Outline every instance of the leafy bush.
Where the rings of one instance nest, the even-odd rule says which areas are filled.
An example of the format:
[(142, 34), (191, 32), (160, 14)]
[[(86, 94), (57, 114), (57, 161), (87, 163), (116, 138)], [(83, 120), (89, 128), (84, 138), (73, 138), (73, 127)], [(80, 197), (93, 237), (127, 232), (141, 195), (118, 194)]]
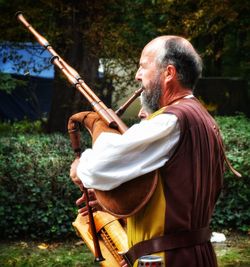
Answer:
[(27, 83), (28, 82), (18, 79), (15, 78), (10, 74), (0, 72), (0, 90), (4, 91), (9, 94), (11, 94), (15, 89), (18, 85), (21, 86), (23, 85), (24, 87)]
[[(2, 237), (9, 238), (21, 237), (44, 238), (62, 238), (74, 233), (71, 223), (75, 219), (76, 213), (75, 201), (80, 195), (79, 189), (72, 183), (69, 177), (69, 170), (73, 157), (68, 136), (57, 134), (52, 135), (38, 134), (40, 127), (34, 128), (36, 134), (27, 134), (32, 128), (27, 121), (15, 125), (0, 124), (0, 130), (10, 126), (10, 131), (2, 131), (0, 138), (0, 232)], [(227, 170), (225, 177), (224, 188), (215, 210), (212, 222), (213, 229), (230, 228), (245, 231), (249, 230), (249, 223), (250, 218), (249, 209), (250, 189), (249, 185), (250, 175), (250, 120), (242, 116), (216, 118), (221, 128), (228, 157), (233, 165), (244, 177), (236, 178)], [(90, 144), (90, 136), (86, 133), (82, 139), (86, 140), (88, 147)]]
[(34, 122), (27, 120), (21, 120), (23, 121), (11, 122), (1, 122), (0, 125), (0, 131), (1, 135), (9, 136), (13, 135), (29, 133), (31, 134), (38, 133), (42, 133), (43, 131), (43, 123), (45, 123), (41, 120), (33, 121)]
[(250, 196), (250, 120), (242, 115), (230, 117), (217, 117), (216, 120), (220, 126), (225, 146), (227, 156), (234, 168), (242, 174), (242, 178), (236, 178), (228, 169), (225, 174), (224, 185), (222, 193), (217, 203), (212, 222), (213, 228), (231, 228), (247, 232), (250, 230), (250, 224), (249, 226), (250, 216), (249, 202)]
[(54, 238), (68, 235), (73, 231), (71, 224), (76, 214), (75, 200), (80, 194), (79, 190), (74, 186), (69, 177), (69, 171), (70, 165), (73, 159), (73, 154), (70, 148), (69, 139), (61, 135), (20, 135), (16, 137), (1, 137), (0, 146), (0, 232), (3, 233), (3, 237), (13, 238), (18, 236), (38, 238), (39, 237), (52, 237)]

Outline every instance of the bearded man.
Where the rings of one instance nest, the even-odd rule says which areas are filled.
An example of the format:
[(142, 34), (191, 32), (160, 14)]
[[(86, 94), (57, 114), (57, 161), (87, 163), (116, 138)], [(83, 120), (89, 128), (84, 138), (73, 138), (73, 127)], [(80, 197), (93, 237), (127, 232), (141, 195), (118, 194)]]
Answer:
[[(127, 256), (127, 264), (131, 266), (137, 266), (137, 259), (144, 254), (157, 255), (161, 257), (166, 267), (212, 267), (217, 266), (216, 256), (210, 241), (210, 234), (209, 225), (216, 202), (222, 187), (224, 168), (224, 155), (221, 137), (217, 126), (214, 120), (193, 95), (193, 91), (202, 71), (202, 60), (189, 41), (179, 36), (161, 36), (154, 39), (146, 45), (142, 52), (139, 67), (135, 77), (142, 86), (144, 90), (141, 97), (144, 113), (151, 114), (148, 118), (134, 125), (123, 134), (109, 133), (103, 133), (98, 136), (92, 149), (87, 149), (81, 156), (80, 160), (75, 160), (71, 168), (71, 178), (76, 183), (81, 183), (86, 187), (105, 191), (114, 189), (128, 181), (135, 179), (153, 171), (158, 175), (157, 185), (151, 198), (137, 213), (127, 218), (127, 231), (130, 250)], [(137, 187), (130, 190), (139, 190)]]

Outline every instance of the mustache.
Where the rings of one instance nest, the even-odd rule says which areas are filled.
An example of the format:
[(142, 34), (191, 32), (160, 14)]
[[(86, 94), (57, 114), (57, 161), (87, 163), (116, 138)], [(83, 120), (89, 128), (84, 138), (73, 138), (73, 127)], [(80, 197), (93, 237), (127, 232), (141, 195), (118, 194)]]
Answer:
[(144, 83), (140, 82), (138, 88), (144, 89), (143, 90), (142, 94), (144, 92), (146, 88), (143, 84)]

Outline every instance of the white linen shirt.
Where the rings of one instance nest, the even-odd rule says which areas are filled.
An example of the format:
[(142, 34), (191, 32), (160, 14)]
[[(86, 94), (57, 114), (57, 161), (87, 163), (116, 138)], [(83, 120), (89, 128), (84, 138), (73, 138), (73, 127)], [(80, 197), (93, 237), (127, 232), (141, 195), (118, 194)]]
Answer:
[(179, 139), (180, 133), (178, 120), (176, 116), (172, 114), (160, 114), (149, 120), (144, 120), (128, 129), (124, 134), (120, 135), (119, 134), (103, 132), (96, 140), (91, 150), (87, 149), (82, 153), (77, 170), (77, 175), (80, 179), (86, 188), (91, 188), (98, 189), (103, 191), (112, 189), (117, 187), (123, 183), (159, 168), (165, 164), (171, 156)]

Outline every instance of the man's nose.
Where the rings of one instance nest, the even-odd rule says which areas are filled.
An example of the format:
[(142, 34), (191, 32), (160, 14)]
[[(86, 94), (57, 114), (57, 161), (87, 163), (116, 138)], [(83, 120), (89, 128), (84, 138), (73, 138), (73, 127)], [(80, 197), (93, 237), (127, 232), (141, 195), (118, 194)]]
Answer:
[(135, 78), (135, 80), (140, 81), (141, 81), (142, 77), (141, 72), (141, 68), (140, 66), (136, 73)]

